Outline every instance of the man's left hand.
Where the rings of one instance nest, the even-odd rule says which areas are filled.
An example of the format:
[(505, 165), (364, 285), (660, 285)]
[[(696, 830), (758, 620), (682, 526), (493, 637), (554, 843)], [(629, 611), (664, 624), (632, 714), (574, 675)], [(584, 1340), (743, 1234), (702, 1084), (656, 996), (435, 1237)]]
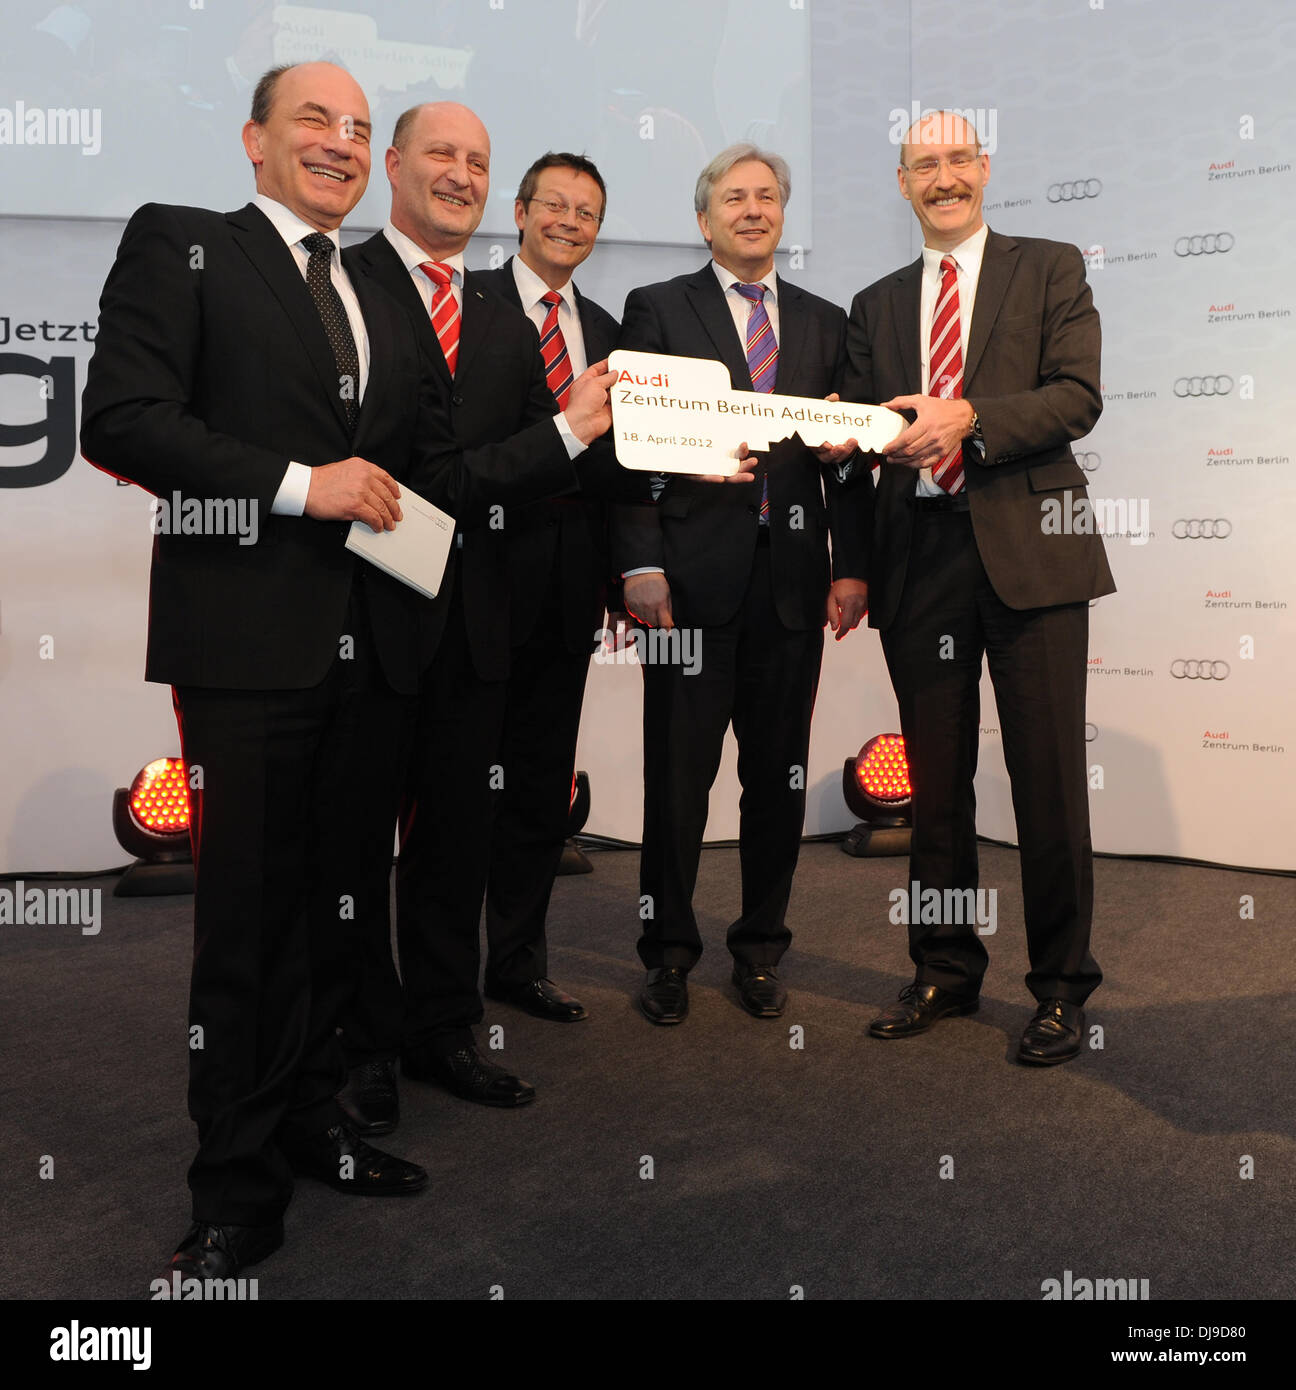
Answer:
[(826, 622), (836, 634), (835, 640), (840, 641), (848, 633), (856, 628), (868, 610), (868, 587), (866, 581), (850, 578), (843, 578), (834, 581), (830, 588), (827, 600)]
[(881, 450), (887, 460), (916, 469), (935, 466), (961, 441), (970, 435), (974, 413), (972, 405), (963, 399), (946, 399), (924, 395), (903, 395), (882, 403), (885, 408), (896, 410), (912, 409), (916, 412), (916, 420)]
[[(840, 445), (832, 445), (826, 442), (814, 450), (821, 464), (839, 468), (858, 451), (858, 441), (851, 439)], [(823, 398), (828, 402), (835, 403), (840, 401), (839, 393), (833, 393)]]

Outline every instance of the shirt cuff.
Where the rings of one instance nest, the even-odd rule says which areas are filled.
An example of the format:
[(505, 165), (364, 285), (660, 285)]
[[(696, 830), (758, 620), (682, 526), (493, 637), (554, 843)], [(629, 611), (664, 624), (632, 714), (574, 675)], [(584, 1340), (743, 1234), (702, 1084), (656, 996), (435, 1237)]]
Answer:
[(627, 579), (638, 575), (655, 573), (658, 574), (664, 574), (664, 569), (656, 566), (645, 566), (622, 572), (621, 579)]
[(569, 427), (564, 411), (553, 417), (567, 452), (569, 459), (574, 459), (586, 449), (587, 445), (578, 439)]
[(311, 470), (309, 466), (295, 461), (289, 463), (271, 506), (271, 515), (304, 516), (311, 477)]

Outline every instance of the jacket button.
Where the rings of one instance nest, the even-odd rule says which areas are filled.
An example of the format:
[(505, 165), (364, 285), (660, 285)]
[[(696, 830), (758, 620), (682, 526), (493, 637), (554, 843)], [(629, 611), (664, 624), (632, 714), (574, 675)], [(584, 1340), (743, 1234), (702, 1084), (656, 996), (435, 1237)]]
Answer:
[(758, 510), (756, 506), (752, 504), (748, 504), (745, 509), (749, 515), (756, 515)]
[(452, 403), (456, 406), (462, 406), (464, 403), (464, 397), (460, 394), (455, 394), (452, 398)]

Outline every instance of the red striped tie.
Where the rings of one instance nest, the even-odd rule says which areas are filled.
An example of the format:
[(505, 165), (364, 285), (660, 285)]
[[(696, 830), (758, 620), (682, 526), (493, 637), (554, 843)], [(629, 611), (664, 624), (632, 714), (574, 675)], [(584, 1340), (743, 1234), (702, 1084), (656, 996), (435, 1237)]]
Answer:
[[(942, 277), (930, 338), (928, 394), (945, 399), (962, 398), (963, 364), (961, 342), (961, 325), (956, 262), (947, 255), (941, 262)], [(961, 440), (931, 470), (932, 481), (951, 496), (964, 488), (963, 449)]]
[(546, 371), (547, 383), (560, 410), (564, 410), (568, 402), (573, 381), (573, 374), (567, 346), (558, 322), (558, 309), (562, 301), (558, 292), (552, 290), (542, 296), (541, 301), (546, 307), (547, 312), (540, 331), (540, 349)]
[(433, 281), (434, 287), (430, 307), (431, 323), (443, 352), (449, 372), (454, 377), (457, 364), (461, 321), (460, 310), (451, 286), (453, 267), (445, 263), (433, 261), (420, 264), (419, 269)]

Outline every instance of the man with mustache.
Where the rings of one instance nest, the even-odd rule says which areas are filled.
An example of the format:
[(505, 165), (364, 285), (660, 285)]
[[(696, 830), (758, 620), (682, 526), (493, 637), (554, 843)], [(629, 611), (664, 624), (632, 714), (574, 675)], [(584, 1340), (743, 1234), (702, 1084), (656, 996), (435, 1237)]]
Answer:
[[(1100, 328), (1079, 250), (1063, 243), (1000, 235), (986, 228), (981, 207), (991, 165), (972, 126), (952, 112), (933, 112), (911, 126), (902, 145), (897, 180), (924, 233), (920, 260), (859, 292), (850, 313), (845, 397), (914, 412), (916, 420), (883, 450), (869, 568), (870, 625), (878, 628), (899, 705), (914, 793), (910, 877), (923, 891), (978, 888), (974, 788), (983, 654), (994, 686), (1018, 830), (1030, 970), (1025, 982), (1039, 1005), (1019, 1041), (1018, 1060), (1035, 1066), (1066, 1062), (1081, 1050), (1085, 1000), (1102, 979), (1089, 948), (1093, 891), (1084, 744), (1088, 601), (1115, 588), (1098, 534), (1052, 534), (1042, 523), (1049, 502), (1086, 497), (1084, 476), (1069, 446), (1091, 429), (1102, 408), (1099, 384)], [(988, 956), (971, 920), (908, 923), (915, 979), (868, 1030), (882, 1040), (915, 1036), (946, 1016), (975, 1012)]]

